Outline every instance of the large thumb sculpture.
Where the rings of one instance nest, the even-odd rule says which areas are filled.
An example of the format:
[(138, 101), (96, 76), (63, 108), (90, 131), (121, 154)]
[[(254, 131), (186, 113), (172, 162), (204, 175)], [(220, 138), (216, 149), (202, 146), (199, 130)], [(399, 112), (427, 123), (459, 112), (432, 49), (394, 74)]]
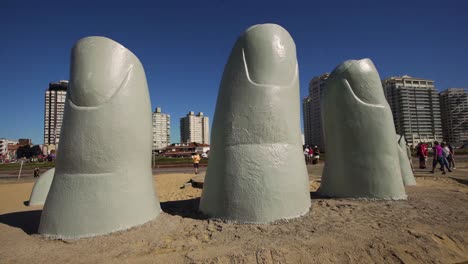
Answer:
[(344, 62), (333, 71), (327, 81), (322, 104), (322, 120), (325, 138), (327, 162), (326, 161), (319, 193), (332, 197), (355, 198), (402, 199), (406, 198), (405, 191), (399, 165), (398, 147), (395, 143), (395, 131), (392, 114), (383, 92), (379, 75), (372, 61), (368, 59), (356, 61), (352, 60)]
[(53, 180), (55, 172), (55, 168), (53, 168), (48, 170), (39, 177), (35, 183), (32, 190), (29, 201), (29, 206), (42, 205), (44, 205), (45, 202)]
[(252, 26), (238, 38), (225, 67), (218, 95), (212, 130), (210, 159), (200, 204), (200, 210), (211, 217), (245, 223), (264, 223), (301, 216), (309, 211), (310, 199), (308, 177), (302, 153), (302, 145), (300, 129), (300, 120), (298, 70), (295, 45), (289, 33), (280, 26), (272, 24)]
[(150, 100), (143, 66), (135, 55), (117, 42), (103, 37), (88, 37), (78, 41), (72, 50), (71, 58), (70, 83), (65, 105), (64, 117), (56, 163), (56, 172), (42, 214), (39, 229), (40, 234), (59, 238), (72, 239), (101, 235), (143, 224), (155, 218), (161, 210), (153, 186), (151, 167), (151, 156), (152, 128)]

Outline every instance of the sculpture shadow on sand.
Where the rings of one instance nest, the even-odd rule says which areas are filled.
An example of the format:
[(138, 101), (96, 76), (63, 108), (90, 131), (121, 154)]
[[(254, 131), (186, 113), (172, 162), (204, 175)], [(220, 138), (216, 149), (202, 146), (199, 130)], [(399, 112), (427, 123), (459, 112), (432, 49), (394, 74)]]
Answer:
[[(41, 216), (42, 210), (34, 210), (32, 211), (27, 211), (8, 213), (0, 215), (0, 223), (13, 227), (22, 229), (26, 234), (31, 235), (38, 234), (38, 229)], [(186, 218), (190, 218), (194, 219), (201, 220), (207, 219), (207, 217), (197, 210), (198, 209), (200, 198), (196, 198), (184, 200), (172, 201), (161, 202), (161, 207), (165, 213), (176, 216), (180, 216)]]
[(172, 201), (161, 202), (160, 204), (163, 211), (164, 212), (171, 215), (177, 215), (186, 218), (190, 218), (200, 220), (208, 219), (208, 217), (198, 210), (199, 205), (200, 201), (200, 197), (191, 199)]
[(42, 210), (36, 210), (32, 211), (26, 211), (9, 213), (0, 215), (0, 223), (13, 227), (22, 229), (26, 233), (30, 235), (37, 234), (39, 224)]

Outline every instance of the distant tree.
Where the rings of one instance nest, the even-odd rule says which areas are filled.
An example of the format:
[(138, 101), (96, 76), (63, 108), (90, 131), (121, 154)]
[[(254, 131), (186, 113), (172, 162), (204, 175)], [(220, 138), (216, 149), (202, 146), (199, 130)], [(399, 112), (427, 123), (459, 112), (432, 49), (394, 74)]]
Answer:
[(29, 159), (32, 157), (36, 157), (42, 154), (42, 151), (39, 145), (34, 145), (36, 146), (31, 147), (28, 145), (24, 145), (26, 146), (22, 146), (17, 149), (17, 158), (24, 158), (22, 157)]
[(31, 157), (36, 157), (42, 154), (42, 151), (39, 145), (34, 145), (30, 150)]
[(20, 158), (26, 157), (24, 158), (30, 158), (31, 156), (31, 147), (28, 145), (24, 146), (22, 146), (17, 149), (17, 156), (18, 160)]

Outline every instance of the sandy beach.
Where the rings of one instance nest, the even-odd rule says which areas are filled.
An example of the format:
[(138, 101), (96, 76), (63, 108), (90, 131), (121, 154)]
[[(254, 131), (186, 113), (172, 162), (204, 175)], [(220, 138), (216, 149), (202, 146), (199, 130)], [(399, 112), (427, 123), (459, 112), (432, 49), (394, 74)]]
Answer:
[(164, 213), (142, 226), (104, 236), (75, 240), (48, 240), (36, 234), (42, 207), (25, 207), (24, 202), (28, 200), (34, 182), (0, 182), (0, 263), (468, 263), (468, 186), (448, 177), (417, 177), (417, 186), (407, 187), (408, 201), (379, 201), (340, 199), (325, 199), (314, 194), (320, 183), (316, 174), (309, 172), (312, 180), (310, 185), (312, 204), (310, 212), (301, 218), (267, 225), (242, 225), (207, 219), (197, 211), (201, 189), (187, 185), (181, 189), (195, 174), (163, 174), (153, 176)]

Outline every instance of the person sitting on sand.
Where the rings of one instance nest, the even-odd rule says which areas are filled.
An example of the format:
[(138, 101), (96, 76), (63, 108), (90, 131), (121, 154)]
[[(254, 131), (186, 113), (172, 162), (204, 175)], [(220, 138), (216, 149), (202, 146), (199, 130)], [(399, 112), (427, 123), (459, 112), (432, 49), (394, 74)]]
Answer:
[(192, 157), (194, 170), (195, 170), (195, 174), (198, 174), (198, 171), (200, 159), (201, 159), (199, 154), (197, 153), (193, 153)]

